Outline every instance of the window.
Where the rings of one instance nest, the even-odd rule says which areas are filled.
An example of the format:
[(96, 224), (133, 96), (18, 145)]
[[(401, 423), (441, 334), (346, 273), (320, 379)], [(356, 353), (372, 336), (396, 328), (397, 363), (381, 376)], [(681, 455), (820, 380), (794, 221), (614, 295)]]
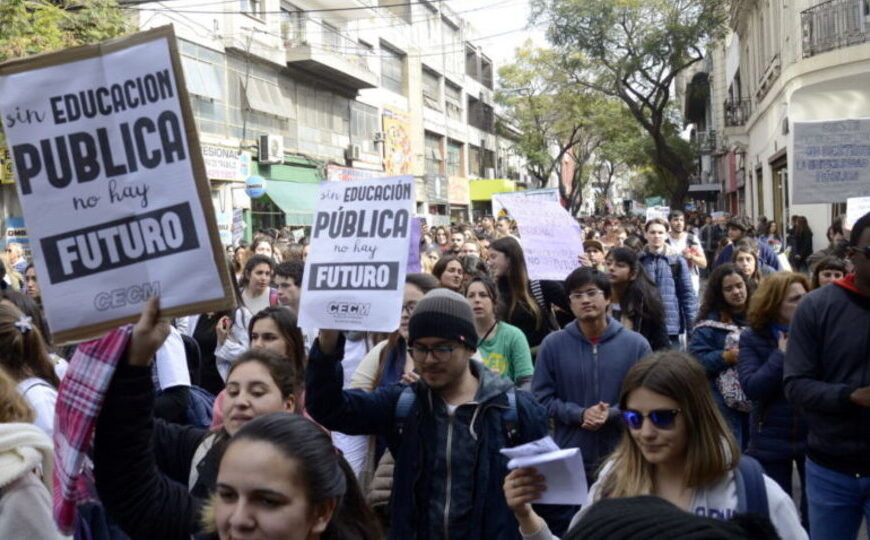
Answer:
[(442, 162), (444, 161), (441, 146), (441, 137), (426, 131), (424, 144), (425, 154), (425, 174), (442, 175)]
[(412, 24), (411, 13), (411, 5), (408, 3), (398, 3), (394, 0), (379, 0), (378, 5), (384, 8), (393, 15), (408, 24)]
[(192, 58), (185, 56), (181, 56), (182, 64), (187, 90), (192, 94), (202, 97), (214, 100), (223, 100), (223, 91), (218, 66)]
[(397, 52), (382, 44), (381, 47), (381, 84), (383, 88), (390, 90), (398, 94), (404, 94), (404, 79), (403, 75), (404, 63), (404, 57), (401, 53)]
[(305, 85), (299, 84), (298, 89), (299, 95), (300, 123), (308, 127), (345, 134), (348, 132), (350, 120), (349, 105), (349, 100), (333, 94), (325, 90)]
[(462, 143), (456, 142), (448, 139), (447, 144), (447, 176), (465, 176), (461, 165), (462, 147)]
[(485, 58), (481, 58), (481, 78), (479, 81), (485, 86), (490, 89), (493, 89), (493, 69), (492, 62)]
[(486, 176), (487, 169), (495, 169), (495, 155), (494, 151), (484, 149), (482, 153), (483, 162), (481, 167), (483, 171), (483, 175)]
[(459, 121), (463, 121), (462, 92), (460, 87), (446, 80), (445, 81), (445, 95), (446, 111), (448, 118)]
[(280, 7), (281, 15), (281, 33), (285, 46), (296, 46), (304, 41), (305, 33), (305, 17), (301, 10), (292, 4), (286, 2), (282, 2)]
[(291, 116), (289, 111), (290, 107), (285, 101), (284, 96), (278, 86), (272, 83), (262, 79), (252, 77), (248, 77), (247, 86), (242, 78), (241, 83), (243, 88), (242, 92), (246, 102), (247, 108), (263, 113), (281, 117), (287, 117)]
[(326, 49), (340, 54), (342, 51), (342, 36), (339, 29), (327, 23), (322, 23), (323, 41), (323, 47)]
[(469, 175), (474, 175), (479, 177), (483, 176), (481, 169), (480, 148), (469, 144)]
[(466, 50), (465, 62), (466, 66), (466, 74), (476, 80), (479, 80), (478, 65), (478, 58), (475, 50), (471, 47), (467, 45)]
[(240, 0), (240, 11), (251, 16), (262, 19), (264, 14), (263, 13), (263, 4), (262, 0)]
[(441, 105), (440, 76), (436, 73), (424, 68), (422, 74), (422, 80), (424, 104), (428, 107), (437, 110), (441, 110)]
[(361, 145), (364, 151), (368, 153), (375, 152), (374, 139), (376, 134), (379, 130), (378, 113), (378, 108), (355, 101), (351, 102), (351, 119), (350, 123), (351, 129), (352, 143)]

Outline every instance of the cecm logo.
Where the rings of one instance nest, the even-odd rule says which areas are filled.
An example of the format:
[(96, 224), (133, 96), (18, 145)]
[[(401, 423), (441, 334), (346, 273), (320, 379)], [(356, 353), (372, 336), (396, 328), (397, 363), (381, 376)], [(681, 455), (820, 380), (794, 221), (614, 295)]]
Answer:
[(371, 304), (369, 303), (343, 302), (330, 302), (327, 306), (327, 311), (330, 315), (337, 316), (342, 319), (347, 318), (360, 318), (369, 315)]

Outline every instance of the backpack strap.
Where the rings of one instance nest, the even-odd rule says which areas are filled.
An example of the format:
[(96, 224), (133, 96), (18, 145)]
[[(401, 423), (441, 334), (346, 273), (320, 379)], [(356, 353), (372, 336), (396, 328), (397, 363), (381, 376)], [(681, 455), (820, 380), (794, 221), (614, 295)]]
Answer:
[(278, 291), (275, 289), (271, 289), (270, 287), (269, 296), (269, 305), (271, 306), (275, 306), (279, 305)]
[(196, 484), (199, 478), (198, 466), (203, 460), (214, 445), (217, 439), (217, 433), (209, 433), (196, 448), (194, 455), (191, 461), (191, 465), (188, 484), (188, 491), (192, 490)]
[(544, 322), (549, 326), (548, 330), (555, 331), (560, 329), (556, 319), (546, 300), (541, 284), (541, 280), (529, 280), (529, 287), (535, 301), (541, 310), (541, 315)]
[(408, 417), (416, 402), (416, 394), (412, 386), (408, 386), (403, 389), (395, 405), (395, 427), (400, 437), (402, 435), (405, 421)]
[(737, 513), (754, 513), (769, 519), (769, 507), (762, 466), (755, 459), (744, 455), (740, 459), (735, 475), (738, 502)]

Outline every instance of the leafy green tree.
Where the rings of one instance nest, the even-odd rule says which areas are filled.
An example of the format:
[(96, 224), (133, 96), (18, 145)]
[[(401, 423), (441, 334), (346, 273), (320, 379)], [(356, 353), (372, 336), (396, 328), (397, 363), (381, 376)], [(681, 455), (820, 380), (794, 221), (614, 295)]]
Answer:
[(672, 205), (681, 206), (688, 192), (689, 180), (693, 170), (683, 158), (679, 142), (669, 135), (670, 107), (674, 81), (678, 74), (703, 59), (703, 48), (707, 42), (723, 38), (728, 19), (728, 3), (717, 0), (533, 0), (534, 17), (548, 25), (548, 38), (561, 52), (561, 56), (572, 65), (572, 78), (579, 85), (621, 99), (652, 141), (653, 149), (652, 157), (659, 176), (671, 188), (668, 192)]

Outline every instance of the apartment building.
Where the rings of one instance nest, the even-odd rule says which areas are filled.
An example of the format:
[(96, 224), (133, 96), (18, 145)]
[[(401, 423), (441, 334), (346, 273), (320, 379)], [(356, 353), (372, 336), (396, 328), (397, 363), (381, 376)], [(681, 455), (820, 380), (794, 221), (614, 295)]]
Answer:
[(792, 204), (794, 185), (789, 181), (793, 149), (793, 126), (795, 122), (870, 117), (870, 0), (798, 0), (786, 3), (769, 0), (734, 0), (731, 5), (731, 34), (727, 40), (710, 48), (706, 65), (682, 82), (685, 89), (684, 112), (690, 111), (689, 121), (695, 123), (698, 143), (706, 141), (711, 159), (699, 167), (700, 173), (723, 185), (722, 203), (726, 210), (773, 218), (783, 227), (794, 214), (806, 216), (814, 233), (814, 248), (819, 249), (827, 243), (825, 232), (833, 218), (844, 213), (845, 201), (810, 204)]
[[(498, 132), (493, 104), (495, 65), (475, 42), (475, 30), (444, 2), (421, 1), (405, 5), (389, 0), (243, 0), (205, 5), (195, 0), (137, 4), (139, 28), (173, 24), (177, 36), (186, 80), (204, 152), (222, 239), (229, 244), (244, 219), (248, 236), (259, 228), (311, 224), (319, 181), (340, 181), (410, 173), (416, 178), (417, 213), (434, 225), (471, 219), (470, 183), (475, 179), (512, 175), (520, 181), (525, 169), (510, 148), (511, 130)], [(252, 174), (266, 179), (266, 196), (251, 200), (244, 192), (244, 181)]]

